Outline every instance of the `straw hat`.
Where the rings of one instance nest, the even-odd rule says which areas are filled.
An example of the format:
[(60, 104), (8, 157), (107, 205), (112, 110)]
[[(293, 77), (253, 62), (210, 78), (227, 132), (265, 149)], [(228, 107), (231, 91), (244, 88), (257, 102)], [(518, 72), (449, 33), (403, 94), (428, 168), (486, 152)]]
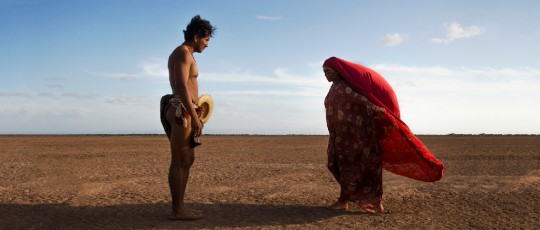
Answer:
[(198, 106), (202, 108), (201, 121), (204, 123), (206, 123), (209, 119), (213, 111), (214, 104), (213, 100), (211, 96), (207, 94), (204, 94), (199, 97), (198, 102), (197, 101)]

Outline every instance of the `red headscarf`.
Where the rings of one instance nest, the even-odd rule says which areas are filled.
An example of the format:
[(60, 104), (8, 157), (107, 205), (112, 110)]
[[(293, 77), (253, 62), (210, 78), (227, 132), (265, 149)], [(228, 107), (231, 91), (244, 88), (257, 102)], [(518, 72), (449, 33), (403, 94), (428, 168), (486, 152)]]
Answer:
[(385, 109), (385, 119), (379, 121), (376, 125), (379, 130), (384, 130), (383, 135), (381, 135), (379, 144), (382, 156), (383, 166), (385, 169), (396, 174), (422, 181), (437, 181), (441, 179), (444, 173), (444, 166), (412, 132), (409, 128), (400, 118), (400, 112), (397, 98), (394, 91), (388, 82), (380, 75), (375, 71), (361, 65), (343, 60), (336, 57), (331, 57), (324, 62), (323, 66), (331, 68), (338, 72), (344, 80), (351, 88), (364, 96), (376, 105)]
[(339, 72), (341, 76), (352, 88), (366, 97), (373, 103), (378, 106), (390, 111), (396, 118), (400, 118), (400, 112), (397, 98), (394, 91), (388, 82), (383, 77), (373, 70), (361, 65), (354, 63), (335, 57), (331, 57), (324, 62), (323, 66), (329, 67)]

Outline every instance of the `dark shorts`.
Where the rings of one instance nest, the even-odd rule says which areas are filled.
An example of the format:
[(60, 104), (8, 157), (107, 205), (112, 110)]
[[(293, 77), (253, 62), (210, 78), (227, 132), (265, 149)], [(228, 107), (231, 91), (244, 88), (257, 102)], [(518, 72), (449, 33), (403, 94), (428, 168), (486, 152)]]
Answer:
[[(166, 134), (170, 141), (171, 136), (171, 132), (172, 126), (169, 122), (166, 117), (166, 113), (168, 109), (172, 106), (169, 102), (174, 96), (171, 94), (166, 94), (161, 98), (160, 103), (160, 119)], [(202, 113), (202, 109), (197, 105), (193, 102), (194, 107), (197, 114), (200, 117)], [(189, 118), (187, 111), (183, 108), (182, 116), (185, 117)], [(181, 119), (177, 117), (175, 119), (179, 124), (183, 124)]]
[(161, 98), (160, 105), (160, 119), (166, 134), (170, 141), (171, 135), (171, 125), (167, 120), (166, 116), (166, 112), (169, 108), (171, 106), (169, 102), (170, 99), (174, 97), (173, 96), (172, 94), (166, 94)]

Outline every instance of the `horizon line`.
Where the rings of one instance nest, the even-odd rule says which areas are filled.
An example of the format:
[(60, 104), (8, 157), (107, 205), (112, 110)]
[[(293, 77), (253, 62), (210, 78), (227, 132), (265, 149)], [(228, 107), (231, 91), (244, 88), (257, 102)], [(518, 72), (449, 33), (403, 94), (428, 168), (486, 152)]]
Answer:
[[(22, 133), (18, 134), (14, 133), (0, 133), (0, 136), (166, 136), (166, 133), (55, 133)], [(450, 133), (446, 134), (413, 134), (419, 136), (535, 136), (540, 135), (539, 133), (505, 133), (507, 134), (499, 133)], [(211, 133), (209, 134), (204, 134), (201, 136), (327, 136), (330, 134), (250, 134), (246, 133), (240, 134), (225, 134)]]

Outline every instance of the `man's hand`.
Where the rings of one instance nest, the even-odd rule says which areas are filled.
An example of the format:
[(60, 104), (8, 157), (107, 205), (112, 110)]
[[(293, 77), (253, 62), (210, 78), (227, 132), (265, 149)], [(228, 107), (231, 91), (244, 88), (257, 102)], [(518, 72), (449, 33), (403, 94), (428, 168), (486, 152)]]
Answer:
[(192, 128), (192, 132), (193, 132), (195, 137), (197, 137), (201, 136), (203, 127), (203, 124), (199, 118), (195, 116), (192, 116), (192, 123), (191, 121)]

